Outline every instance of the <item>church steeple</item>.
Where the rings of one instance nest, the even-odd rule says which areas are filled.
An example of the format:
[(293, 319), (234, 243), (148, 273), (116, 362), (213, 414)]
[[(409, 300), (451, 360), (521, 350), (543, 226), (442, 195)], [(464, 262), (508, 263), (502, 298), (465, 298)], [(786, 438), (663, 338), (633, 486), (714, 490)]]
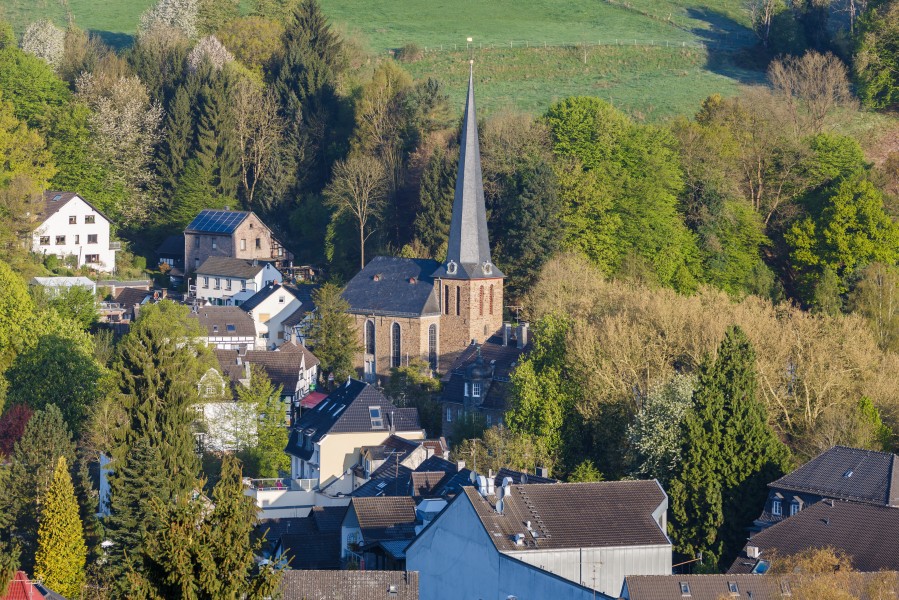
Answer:
[(467, 100), (462, 128), (458, 169), (446, 259), (434, 275), (439, 278), (460, 279), (500, 278), (505, 276), (492, 264), (487, 224), (473, 85), (473, 61), (471, 61)]

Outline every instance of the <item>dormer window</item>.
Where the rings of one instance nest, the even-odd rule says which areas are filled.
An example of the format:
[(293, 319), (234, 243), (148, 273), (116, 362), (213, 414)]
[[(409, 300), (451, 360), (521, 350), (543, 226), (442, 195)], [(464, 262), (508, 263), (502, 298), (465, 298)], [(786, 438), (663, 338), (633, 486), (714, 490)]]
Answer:
[(792, 516), (798, 513), (801, 509), (801, 505), (799, 501), (797, 500), (793, 500), (795, 501), (791, 502), (790, 509), (790, 516)]
[(489, 261), (485, 261), (482, 267), (483, 272), (488, 275), (492, 274), (492, 265)]
[(457, 264), (453, 261), (452, 260), (447, 263), (446, 268), (448, 274), (451, 275), (455, 275), (457, 272)]
[(772, 502), (772, 510), (771, 508), (772, 515), (778, 516), (782, 516), (782, 502), (778, 499), (774, 499)]
[(380, 406), (370, 406), (369, 409), (371, 424), (372, 429), (383, 429), (384, 427), (382, 414)]
[(481, 386), (482, 386), (481, 382), (473, 382), (472, 385), (472, 397), (479, 398), (481, 397)]

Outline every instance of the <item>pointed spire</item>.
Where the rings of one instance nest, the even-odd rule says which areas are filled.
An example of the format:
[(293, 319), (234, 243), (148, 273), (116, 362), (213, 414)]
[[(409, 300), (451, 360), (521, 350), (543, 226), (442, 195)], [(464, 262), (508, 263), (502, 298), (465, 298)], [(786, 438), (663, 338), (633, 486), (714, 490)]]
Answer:
[(504, 276), (492, 263), (487, 225), (474, 96), (472, 59), (470, 63), (470, 72), (467, 102), (463, 121), (459, 161), (446, 261), (434, 276), (466, 279)]

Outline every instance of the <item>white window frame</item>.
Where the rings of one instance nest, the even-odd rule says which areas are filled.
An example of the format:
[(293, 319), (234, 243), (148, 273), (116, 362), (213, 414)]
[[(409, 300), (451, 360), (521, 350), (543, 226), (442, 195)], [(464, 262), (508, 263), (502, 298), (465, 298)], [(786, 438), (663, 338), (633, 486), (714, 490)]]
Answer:
[(482, 388), (482, 382), (472, 382), (472, 397), (477, 398), (481, 398)]

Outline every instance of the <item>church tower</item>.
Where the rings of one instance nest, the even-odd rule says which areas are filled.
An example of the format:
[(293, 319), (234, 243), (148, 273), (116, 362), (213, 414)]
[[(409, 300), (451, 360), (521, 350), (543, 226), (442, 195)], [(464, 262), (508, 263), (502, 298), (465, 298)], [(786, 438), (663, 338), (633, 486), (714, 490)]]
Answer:
[(503, 307), (503, 273), (492, 264), (487, 224), (473, 86), (473, 66), (472, 62), (461, 137), (459, 161), (446, 259), (433, 274), (435, 289), (439, 298), (441, 313), (441, 354), (454, 354), (466, 348), (473, 340), (482, 343), (501, 328)]

